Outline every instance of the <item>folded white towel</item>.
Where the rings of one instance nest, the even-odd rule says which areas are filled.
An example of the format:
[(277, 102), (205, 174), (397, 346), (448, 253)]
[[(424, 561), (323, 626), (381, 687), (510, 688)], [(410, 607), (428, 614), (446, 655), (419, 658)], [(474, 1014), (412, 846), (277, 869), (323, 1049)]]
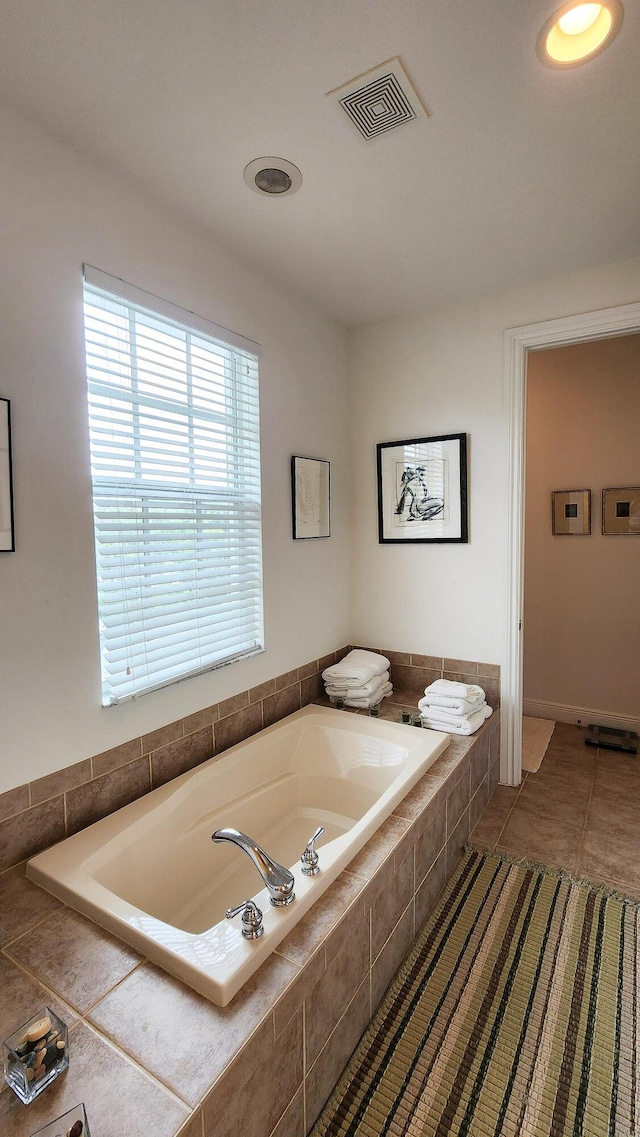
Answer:
[(375, 677), (366, 684), (348, 686), (334, 683), (330, 684), (326, 682), (325, 686), (327, 694), (347, 698), (367, 698), (374, 693), (382, 686), (389, 681), (390, 674), (388, 670)]
[[(449, 714), (457, 714), (462, 715), (471, 714), (480, 709), (485, 702), (485, 698), (484, 694), (480, 695), (476, 700), (470, 700), (459, 698), (452, 698), (431, 693), (427, 694), (425, 691), (425, 696), (419, 700), (418, 707), (421, 711), (430, 708), (440, 708), (444, 710)], [(430, 691), (427, 687), (426, 691)]]
[(363, 649), (355, 649), (350, 652), (340, 662), (325, 669), (322, 674), (323, 679), (330, 684), (344, 685), (348, 687), (366, 683), (390, 669), (390, 662), (387, 658), (377, 653), (367, 651)]
[(429, 696), (432, 694), (444, 696), (452, 698), (460, 698), (471, 701), (475, 700), (480, 696), (485, 697), (485, 693), (483, 689), (477, 685), (473, 684), (465, 684), (443, 679), (439, 679), (425, 688), (425, 695)]
[(481, 713), (484, 718), (489, 717), (491, 710), (484, 701), (479, 708), (471, 714), (461, 715), (453, 713), (443, 708), (435, 707), (420, 708), (422, 715), (428, 718), (449, 723), (452, 725), (462, 725), (476, 714)]
[(429, 728), (452, 734), (465, 735), (470, 735), (476, 732), (493, 712), (491, 707), (485, 706), (482, 710), (456, 721), (439, 718), (422, 714), (423, 723)]
[[(379, 689), (372, 695), (367, 698), (345, 698), (344, 702), (346, 706), (366, 709), (372, 706), (379, 704), (383, 698), (388, 697), (393, 691), (392, 683), (388, 682), (381, 685)], [(330, 696), (330, 700), (333, 704), (340, 696)]]

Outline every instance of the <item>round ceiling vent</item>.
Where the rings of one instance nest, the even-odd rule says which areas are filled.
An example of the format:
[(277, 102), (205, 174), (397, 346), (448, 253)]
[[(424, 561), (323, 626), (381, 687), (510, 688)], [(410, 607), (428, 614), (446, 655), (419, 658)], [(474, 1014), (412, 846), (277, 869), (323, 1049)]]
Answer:
[(259, 193), (277, 196), (283, 196), (290, 195), (298, 190), (302, 183), (302, 175), (299, 169), (292, 163), (287, 160), (271, 156), (254, 159), (246, 167), (244, 171), (244, 179), (249, 187)]

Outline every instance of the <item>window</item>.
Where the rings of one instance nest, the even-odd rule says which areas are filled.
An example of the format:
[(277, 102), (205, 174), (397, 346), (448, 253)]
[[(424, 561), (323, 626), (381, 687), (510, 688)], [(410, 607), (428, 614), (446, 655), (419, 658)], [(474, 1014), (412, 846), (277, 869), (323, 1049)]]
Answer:
[(263, 649), (258, 376), (258, 346), (85, 265), (85, 334), (103, 691), (103, 705), (110, 705)]

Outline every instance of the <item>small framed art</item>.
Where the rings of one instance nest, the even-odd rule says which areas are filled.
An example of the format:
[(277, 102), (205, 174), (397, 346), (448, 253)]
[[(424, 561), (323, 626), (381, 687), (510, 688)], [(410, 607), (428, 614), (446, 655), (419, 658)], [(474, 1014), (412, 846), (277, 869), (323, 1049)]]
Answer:
[(588, 535), (591, 531), (591, 490), (583, 490), (552, 491), (552, 535)]
[(607, 535), (640, 535), (640, 487), (606, 488), (602, 493), (602, 534)]
[(377, 444), (379, 543), (420, 542), (468, 542), (467, 503), (467, 434), (452, 434)]
[(291, 460), (293, 539), (325, 538), (330, 536), (330, 461), (293, 456)]
[(15, 552), (13, 505), (11, 435), (10, 401), (0, 397), (0, 552)]

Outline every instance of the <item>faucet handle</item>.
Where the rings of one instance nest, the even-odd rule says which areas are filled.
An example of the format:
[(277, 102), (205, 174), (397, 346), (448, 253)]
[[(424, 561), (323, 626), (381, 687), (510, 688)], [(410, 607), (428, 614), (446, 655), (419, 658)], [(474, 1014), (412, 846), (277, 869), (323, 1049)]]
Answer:
[(315, 841), (319, 839), (325, 832), (324, 826), (320, 826), (309, 840), (300, 858), (302, 866), (302, 874), (309, 876), (316, 876), (320, 871), (318, 864), (319, 858), (314, 846)]
[(226, 911), (225, 915), (227, 919), (231, 919), (243, 911), (242, 922), (242, 934), (245, 939), (254, 940), (263, 935), (264, 929), (262, 922), (262, 912), (253, 900), (246, 900), (238, 905)]

